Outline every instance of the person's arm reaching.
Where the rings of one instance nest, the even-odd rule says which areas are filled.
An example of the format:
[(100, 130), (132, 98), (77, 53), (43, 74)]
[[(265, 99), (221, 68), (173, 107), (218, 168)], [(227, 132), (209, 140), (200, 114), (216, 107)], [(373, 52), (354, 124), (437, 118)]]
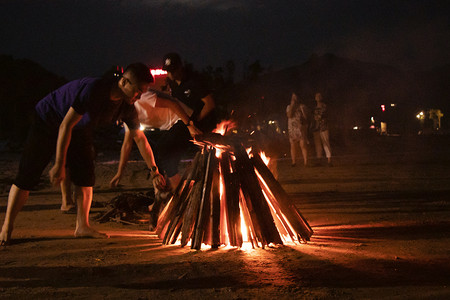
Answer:
[(162, 189), (166, 184), (164, 178), (158, 171), (155, 161), (152, 149), (151, 148), (144, 133), (140, 130), (136, 129), (132, 129), (130, 132), (131, 136), (134, 140), (137, 146), (142, 157), (146, 163), (151, 173), (151, 177), (154, 188)]
[(188, 115), (175, 98), (172, 97), (161, 92), (154, 90), (150, 90), (157, 95), (157, 99), (154, 107), (162, 107), (171, 109), (182, 121), (187, 127), (192, 137), (202, 134), (202, 131), (197, 128), (190, 119)]
[(59, 185), (65, 176), (65, 168), (67, 152), (71, 139), (73, 127), (81, 120), (82, 116), (79, 114), (71, 107), (65, 116), (59, 128), (57, 143), (55, 162), (54, 166), (50, 169), (49, 174), (50, 180), (53, 185)]
[(196, 121), (200, 121), (208, 115), (215, 107), (215, 102), (211, 94), (208, 94), (208, 95), (201, 99), (204, 103), (204, 105), (198, 117), (198, 120)]
[(120, 181), (123, 174), (123, 172), (128, 161), (132, 148), (132, 139), (130, 131), (127, 125), (125, 123), (124, 125), (125, 132), (124, 135), (124, 139), (122, 145), (120, 154), (120, 158), (117, 172), (110, 182), (110, 187), (117, 187)]

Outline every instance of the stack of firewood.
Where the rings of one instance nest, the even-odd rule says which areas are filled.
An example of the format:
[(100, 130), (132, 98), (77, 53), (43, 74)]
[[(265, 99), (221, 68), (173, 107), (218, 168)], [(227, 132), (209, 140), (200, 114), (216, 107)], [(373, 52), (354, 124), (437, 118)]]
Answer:
[(253, 247), (263, 247), (273, 244), (283, 244), (283, 239), (302, 242), (309, 241), (313, 231), (305, 219), (290, 200), (287, 194), (262, 160), (258, 153), (252, 153), (248, 155), (242, 144), (233, 141), (232, 145), (214, 140), (204, 142), (202, 150), (197, 153), (190, 167), (186, 169), (180, 184), (169, 202), (159, 217), (156, 232), (165, 244), (173, 244), (178, 241), (184, 246), (191, 242), (191, 248), (199, 250), (202, 243), (209, 245), (214, 249), (224, 244), (241, 248), (245, 240), (250, 242)]

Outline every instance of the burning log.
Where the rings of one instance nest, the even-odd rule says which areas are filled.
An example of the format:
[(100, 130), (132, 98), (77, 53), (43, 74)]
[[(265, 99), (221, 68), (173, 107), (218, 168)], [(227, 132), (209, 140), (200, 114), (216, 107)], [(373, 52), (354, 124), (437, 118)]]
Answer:
[[(158, 220), (157, 231), (158, 236), (163, 239), (163, 244), (174, 244), (178, 239), (183, 247), (191, 240), (191, 248), (199, 250), (202, 244), (207, 244), (214, 248), (228, 244), (235, 247), (242, 247), (245, 240), (251, 243), (253, 247), (263, 247), (273, 244), (283, 244), (283, 239), (289, 238), (293, 241), (309, 241), (313, 232), (306, 220), (290, 200), (287, 194), (264, 163), (259, 155), (255, 154), (250, 158), (241, 143), (234, 139), (223, 137), (217, 134), (212, 134), (209, 138), (205, 135), (199, 144), (203, 145), (203, 149), (197, 153), (190, 168), (187, 169), (179, 186)], [(219, 148), (219, 158), (216, 158), (216, 153)]]
[(287, 220), (291, 225), (295, 231), (299, 233), (300, 239), (304, 241), (309, 241), (313, 231), (306, 220), (290, 200), (288, 194), (284, 190), (280, 184), (274, 177), (269, 169), (258, 154), (254, 153), (251, 159), (256, 169), (261, 176), (264, 184), (266, 184), (268, 192), (271, 192), (273, 202), (272, 203), (276, 205), (277, 210), (285, 215)]
[[(242, 240), (240, 212), (239, 205), (239, 184), (236, 173), (231, 173), (231, 160), (229, 152), (223, 152), (220, 161), (220, 170), (223, 178), (224, 196), (222, 201), (224, 209), (223, 209), (226, 222), (222, 223), (227, 226), (228, 232), (229, 243), (231, 246), (242, 247), (243, 240)], [(225, 238), (222, 238), (222, 242), (226, 243)], [(225, 230), (223, 230), (224, 234)]]
[(281, 238), (276, 228), (269, 208), (263, 194), (260, 186), (253, 166), (244, 148), (240, 145), (235, 145), (236, 150), (235, 154), (236, 158), (236, 167), (240, 182), (241, 189), (244, 195), (252, 224), (254, 228), (254, 233), (263, 247), (271, 243), (278, 244), (282, 244)]
[(217, 165), (215, 162), (215, 149), (213, 149), (208, 152), (205, 169), (205, 175), (202, 184), (203, 184), (200, 204), (197, 221), (195, 225), (195, 229), (194, 234), (192, 240), (192, 248), (199, 250), (205, 234), (206, 228), (205, 223), (209, 214), (209, 209), (211, 205), (210, 201), (211, 197), (210, 192), (211, 194), (213, 171), (212, 173), (213, 168)]
[(220, 178), (219, 163), (217, 159), (214, 159), (214, 166), (212, 166), (212, 186), (211, 209), (210, 220), (211, 226), (210, 239), (212, 248), (217, 248), (221, 245), (220, 224), (221, 207), (220, 198)]
[(197, 173), (201, 168), (201, 152), (198, 152), (194, 158), (193, 162), (190, 169), (187, 169), (174, 194), (174, 195), (164, 210), (159, 217), (156, 232), (160, 237), (164, 237), (163, 242), (164, 244), (175, 243), (180, 230), (182, 218), (185, 210), (188, 203), (187, 199), (192, 187), (192, 182), (194, 178), (198, 177)]

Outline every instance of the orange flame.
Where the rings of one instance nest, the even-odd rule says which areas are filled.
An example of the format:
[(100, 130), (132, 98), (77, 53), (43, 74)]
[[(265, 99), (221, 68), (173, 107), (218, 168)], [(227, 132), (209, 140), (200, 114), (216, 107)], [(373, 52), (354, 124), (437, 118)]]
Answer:
[(259, 153), (262, 160), (263, 160), (266, 165), (269, 165), (270, 159), (270, 157), (266, 156), (265, 152), (262, 151)]
[(219, 133), (217, 134), (225, 135), (227, 132), (228, 131), (233, 129), (236, 128), (236, 124), (234, 121), (230, 120), (223, 120), (222, 122), (217, 125), (216, 129), (213, 130), (214, 133)]

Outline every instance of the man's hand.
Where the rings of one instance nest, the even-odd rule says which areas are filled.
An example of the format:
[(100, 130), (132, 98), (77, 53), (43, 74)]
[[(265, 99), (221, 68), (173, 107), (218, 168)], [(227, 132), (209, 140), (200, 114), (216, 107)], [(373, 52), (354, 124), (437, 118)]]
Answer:
[(162, 176), (159, 172), (155, 172), (151, 174), (151, 178), (152, 182), (154, 188), (161, 190), (165, 188), (166, 184), (165, 180), (163, 174)]
[(117, 173), (111, 180), (110, 183), (110, 187), (113, 188), (117, 187), (118, 186), (121, 179), (121, 174)]
[(58, 165), (54, 165), (50, 170), (49, 172), (50, 182), (53, 184), (51, 185), (57, 186), (61, 183), (60, 182), (64, 180), (65, 176), (65, 168)]
[(203, 132), (194, 125), (193, 122), (189, 122), (191, 123), (187, 125), (187, 127), (190, 133), (191, 137), (195, 138), (197, 135), (201, 135)]

